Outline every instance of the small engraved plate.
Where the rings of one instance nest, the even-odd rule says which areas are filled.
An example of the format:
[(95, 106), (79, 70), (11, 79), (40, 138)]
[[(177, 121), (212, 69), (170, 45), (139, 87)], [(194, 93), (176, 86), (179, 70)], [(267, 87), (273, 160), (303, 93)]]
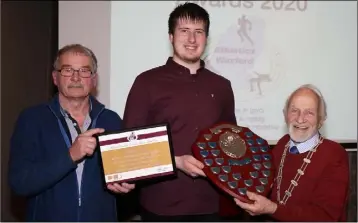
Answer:
[(228, 162), (229, 166), (238, 166), (239, 165), (239, 161), (238, 160), (234, 160), (230, 159), (226, 162)]
[(260, 150), (265, 153), (268, 152), (268, 146), (262, 146), (261, 145)]
[(252, 139), (248, 139), (247, 142), (249, 146), (253, 146), (254, 145), (254, 141)]
[(262, 173), (264, 177), (268, 177), (270, 175), (270, 171), (268, 170), (263, 170)]
[(264, 154), (262, 155), (264, 160), (266, 160), (266, 161), (271, 159), (271, 155), (269, 154)]
[(213, 164), (213, 160), (211, 159), (205, 159), (204, 162), (207, 166), (211, 166)]
[(254, 169), (259, 170), (261, 167), (262, 166), (261, 163), (254, 163), (252, 164), (254, 168)]
[(239, 188), (238, 190), (241, 195), (246, 195), (247, 189), (248, 188)]
[(254, 162), (255, 161), (261, 161), (261, 156), (259, 155), (253, 155)]
[(259, 145), (262, 145), (264, 142), (265, 141), (261, 138), (257, 138), (256, 141)]
[(253, 180), (251, 179), (247, 179), (249, 180), (244, 180), (245, 185), (249, 187), (251, 187), (253, 184)]
[(228, 182), (228, 184), (231, 189), (235, 189), (237, 186), (238, 185), (236, 181), (230, 181), (232, 182)]
[(242, 166), (246, 164), (244, 163), (246, 163), (244, 159), (240, 160), (239, 161), (239, 166)]
[(229, 166), (223, 166), (222, 168), (225, 173), (230, 173), (231, 169), (231, 167)]
[(213, 149), (214, 148), (216, 148), (217, 144), (216, 142), (208, 142), (209, 147)]
[(236, 173), (232, 174), (232, 175), (235, 180), (240, 180), (241, 178), (241, 174), (239, 173)]
[(271, 162), (264, 162), (263, 165), (265, 168), (270, 169), (271, 167)]
[(216, 157), (217, 156), (220, 154), (220, 150), (211, 150), (212, 155)]
[(228, 162), (229, 165), (232, 166), (236, 166), (240, 165), (240, 164), (239, 160), (237, 160), (229, 159)]
[(220, 181), (224, 182), (228, 181), (228, 176), (226, 175), (219, 175), (219, 177)]
[(204, 134), (204, 137), (207, 141), (211, 139), (212, 137), (212, 135), (210, 134)]
[(205, 158), (206, 157), (210, 154), (209, 153), (207, 150), (204, 150), (200, 151), (201, 156)]
[(257, 178), (259, 174), (258, 173), (257, 171), (253, 171), (255, 172), (250, 172), (251, 179), (252, 178)]
[(224, 162), (224, 158), (215, 158), (215, 161), (218, 165), (222, 165)]
[(253, 161), (249, 158), (247, 156), (244, 160), (244, 161), (246, 165), (251, 163)]
[(200, 149), (205, 149), (206, 147), (206, 143), (200, 142), (197, 143), (197, 144)]
[(260, 150), (259, 149), (258, 147), (250, 147), (250, 150), (253, 152), (251, 153), (256, 153)]
[(246, 137), (249, 138), (253, 136), (253, 133), (251, 132), (245, 132)]
[(220, 168), (218, 167), (211, 167), (211, 171), (215, 174), (221, 173), (220, 172)]
[(211, 131), (215, 134), (218, 134), (222, 132), (220, 129), (214, 129), (214, 131)]
[(260, 193), (263, 193), (264, 191), (264, 186), (260, 185), (261, 186), (256, 186), (256, 191)]
[(268, 183), (268, 179), (266, 178), (260, 178), (259, 180), (262, 185), (266, 185)]

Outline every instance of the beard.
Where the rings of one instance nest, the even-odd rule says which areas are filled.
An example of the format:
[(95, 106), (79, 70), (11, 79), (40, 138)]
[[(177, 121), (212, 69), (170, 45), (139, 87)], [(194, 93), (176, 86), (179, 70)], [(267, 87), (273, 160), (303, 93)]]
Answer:
[(294, 141), (298, 143), (301, 143), (306, 141), (311, 138), (314, 134), (314, 131), (310, 130), (308, 130), (304, 133), (299, 133), (295, 128), (293, 124), (289, 124), (291, 125), (288, 125), (288, 130), (290, 138)]
[(191, 64), (196, 63), (201, 60), (200, 56), (190, 55), (185, 55), (178, 53), (175, 49), (174, 51), (174, 55), (181, 60), (186, 63)]

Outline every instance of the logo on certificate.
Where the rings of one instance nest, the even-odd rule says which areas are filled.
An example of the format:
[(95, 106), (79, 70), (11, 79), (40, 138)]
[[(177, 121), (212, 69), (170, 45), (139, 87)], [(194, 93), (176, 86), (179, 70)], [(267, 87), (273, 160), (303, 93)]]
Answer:
[(134, 141), (138, 139), (138, 137), (133, 131), (127, 138), (128, 141)]

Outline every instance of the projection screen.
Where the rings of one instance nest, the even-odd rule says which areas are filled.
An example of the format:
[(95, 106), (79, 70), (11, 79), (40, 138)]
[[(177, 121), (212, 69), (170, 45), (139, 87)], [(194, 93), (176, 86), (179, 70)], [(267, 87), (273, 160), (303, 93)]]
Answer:
[[(324, 136), (339, 142), (357, 142), (357, 3), (353, 1), (191, 1), (203, 6), (210, 14), (211, 23), (209, 40), (204, 57), (208, 68), (230, 80), (234, 91), (237, 121), (239, 125), (246, 126), (273, 144), (287, 132), (282, 111), (286, 98), (294, 89), (303, 84), (314, 84), (322, 91), (327, 103), (328, 117), (321, 131)], [(108, 108), (112, 109), (122, 116), (129, 90), (136, 76), (145, 70), (162, 65), (172, 53), (168, 35), (168, 17), (173, 8), (184, 1), (59, 1), (59, 47), (75, 42), (83, 44), (93, 49), (99, 59), (99, 76), (98, 97)]]

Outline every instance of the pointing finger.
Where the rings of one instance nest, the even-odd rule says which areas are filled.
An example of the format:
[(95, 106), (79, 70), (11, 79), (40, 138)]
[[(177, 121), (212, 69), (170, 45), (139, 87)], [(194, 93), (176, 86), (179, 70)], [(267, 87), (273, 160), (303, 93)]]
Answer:
[(91, 129), (87, 131), (82, 134), (84, 136), (93, 136), (95, 134), (103, 133), (104, 131), (104, 129), (102, 128), (93, 128), (95, 129)]

